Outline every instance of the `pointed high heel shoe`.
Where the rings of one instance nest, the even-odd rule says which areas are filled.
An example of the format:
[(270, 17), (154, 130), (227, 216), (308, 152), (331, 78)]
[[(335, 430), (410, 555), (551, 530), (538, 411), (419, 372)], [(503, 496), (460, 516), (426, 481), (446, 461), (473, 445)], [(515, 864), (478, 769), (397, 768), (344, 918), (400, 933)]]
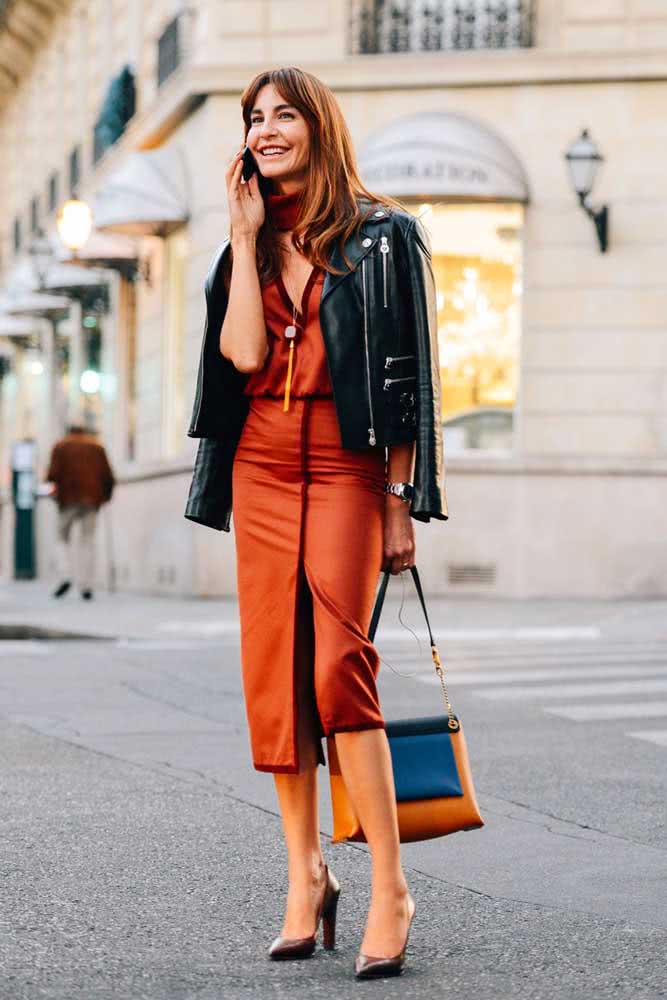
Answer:
[(365, 955), (361, 952), (356, 956), (354, 973), (358, 979), (366, 979), (393, 976), (399, 975), (403, 971), (409, 935), (416, 908), (415, 900), (410, 895), (408, 906), (412, 903), (405, 940), (402, 949), (395, 957), (374, 957)]
[(333, 873), (325, 866), (325, 884), (321, 900), (316, 914), (315, 929), (312, 935), (304, 938), (288, 938), (280, 936), (275, 939), (269, 949), (268, 956), (274, 960), (309, 958), (315, 951), (317, 935), (321, 919), (323, 931), (323, 946), (325, 950), (333, 950), (335, 946), (335, 937), (336, 917), (340, 886)]

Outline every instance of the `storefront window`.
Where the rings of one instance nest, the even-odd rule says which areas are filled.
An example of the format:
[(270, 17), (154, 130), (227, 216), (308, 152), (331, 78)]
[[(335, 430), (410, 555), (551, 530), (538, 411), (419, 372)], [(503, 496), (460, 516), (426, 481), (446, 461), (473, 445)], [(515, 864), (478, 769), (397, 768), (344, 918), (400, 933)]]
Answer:
[(430, 205), (422, 202), (408, 207), (419, 217), (431, 236), (437, 295), (439, 354), (441, 368), (442, 402), (445, 447), (448, 453), (473, 449), (508, 452), (512, 446), (513, 417), (518, 385), (521, 300), (521, 234), (523, 211), (522, 205), (489, 203)]

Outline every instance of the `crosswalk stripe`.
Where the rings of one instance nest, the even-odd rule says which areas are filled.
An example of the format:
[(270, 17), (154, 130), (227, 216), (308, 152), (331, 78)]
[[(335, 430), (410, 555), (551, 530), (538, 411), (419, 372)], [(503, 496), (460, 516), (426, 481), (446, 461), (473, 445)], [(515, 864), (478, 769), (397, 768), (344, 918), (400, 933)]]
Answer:
[(177, 651), (194, 651), (211, 648), (211, 642), (204, 639), (177, 639), (139, 639), (123, 638), (117, 640), (115, 644), (117, 648), (129, 650), (134, 652)]
[(550, 714), (577, 721), (606, 721), (635, 718), (658, 718), (667, 717), (667, 701), (624, 702), (581, 705), (565, 705), (542, 708), (545, 713)]
[(626, 734), (631, 737), (649, 742), (654, 743), (660, 746), (667, 746), (667, 730), (642, 730), (629, 732)]
[[(458, 641), (486, 643), (492, 641), (517, 641), (521, 642), (536, 641), (546, 642), (579, 640), (598, 641), (603, 634), (598, 626), (545, 626), (543, 627), (516, 627), (464, 628), (442, 627), (437, 630), (437, 640), (442, 641)], [(410, 631), (406, 626), (399, 627), (391, 625), (383, 626), (379, 625), (377, 635), (379, 640), (386, 638), (410, 641)]]
[[(474, 670), (463, 668), (458, 663), (449, 675), (453, 685), (470, 686), (551, 680), (579, 678), (583, 679), (625, 677), (639, 675), (647, 677), (658, 676), (667, 676), (667, 664), (656, 666), (629, 665), (625, 666), (592, 666), (580, 668), (565, 667), (510, 670), (499, 669), (485, 670)], [(423, 683), (440, 683), (432, 668), (424, 667), (424, 673), (420, 672), (416, 679)], [(406, 666), (401, 661), (401, 670)]]
[[(564, 664), (574, 667), (591, 663), (607, 664), (642, 663), (663, 663), (667, 668), (667, 649), (620, 652), (597, 648), (582, 653), (565, 650), (531, 651), (510, 649), (503, 653), (481, 652), (477, 654), (469, 650), (465, 653), (439, 648), (442, 661), (464, 666), (468, 664), (503, 665), (507, 664), (517, 666), (535, 664)], [(427, 643), (420, 651), (399, 652), (404, 662), (416, 663), (430, 657), (430, 649)]]
[(553, 698), (582, 698), (600, 696), (620, 696), (640, 694), (667, 693), (667, 679), (641, 679), (639, 680), (573, 684), (519, 685), (480, 690), (476, 692), (479, 696), (492, 700), (511, 700)]
[(47, 655), (53, 652), (53, 646), (42, 641), (24, 640), (0, 640), (0, 657), (5, 656), (28, 655)]

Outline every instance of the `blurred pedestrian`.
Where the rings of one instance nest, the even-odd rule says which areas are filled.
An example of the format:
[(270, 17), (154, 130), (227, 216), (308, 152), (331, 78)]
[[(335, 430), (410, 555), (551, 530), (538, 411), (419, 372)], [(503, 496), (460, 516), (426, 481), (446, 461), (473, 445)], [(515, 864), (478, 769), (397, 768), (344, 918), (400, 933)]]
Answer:
[[(82, 598), (90, 601), (93, 595), (95, 531), (98, 509), (111, 499), (115, 480), (105, 449), (92, 432), (77, 424), (68, 426), (67, 435), (54, 445), (46, 478), (54, 487), (53, 496), (58, 506), (58, 544), (57, 553), (60, 582), (53, 595), (57, 598), (64, 596), (71, 587), (76, 575)], [(72, 530), (78, 522), (78, 548), (75, 568), (74, 548), (72, 544)]]

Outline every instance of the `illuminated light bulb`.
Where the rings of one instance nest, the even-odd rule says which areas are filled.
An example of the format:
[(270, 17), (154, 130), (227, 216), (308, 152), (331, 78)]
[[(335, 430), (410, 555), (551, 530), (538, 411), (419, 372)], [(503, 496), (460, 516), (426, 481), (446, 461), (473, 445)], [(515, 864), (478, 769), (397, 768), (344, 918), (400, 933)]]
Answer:
[(92, 227), (92, 216), (90, 208), (87, 203), (76, 198), (71, 198), (61, 206), (57, 216), (57, 228), (60, 239), (67, 248), (73, 251), (81, 249), (89, 237)]
[(92, 395), (98, 392), (100, 388), (101, 382), (100, 374), (92, 369), (87, 369), (81, 373), (80, 380), (80, 387), (82, 392)]

